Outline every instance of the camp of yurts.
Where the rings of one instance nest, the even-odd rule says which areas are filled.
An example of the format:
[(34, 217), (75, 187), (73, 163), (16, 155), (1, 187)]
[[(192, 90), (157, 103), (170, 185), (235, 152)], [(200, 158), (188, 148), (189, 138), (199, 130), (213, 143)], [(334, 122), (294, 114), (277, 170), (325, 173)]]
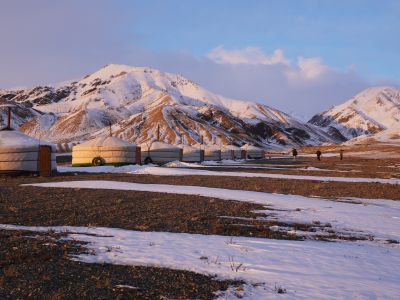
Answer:
[(133, 164), (140, 164), (141, 160), (140, 151), (140, 147), (113, 136), (100, 136), (73, 147), (72, 152), (72, 166), (90, 166), (113, 165), (115, 166)]
[(7, 129), (0, 130), (0, 173), (38, 173), (42, 175), (49, 175), (57, 170), (56, 157), (56, 149), (55, 145), (33, 138), (18, 131), (7, 128)]
[(220, 161), (221, 159), (221, 150), (219, 146), (213, 145), (206, 145), (204, 148), (204, 160), (209, 161)]
[(224, 160), (234, 160), (234, 151), (225, 146), (213, 145), (213, 148), (219, 149), (221, 152), (221, 159)]
[(234, 158), (233, 158), (234, 160), (239, 159), (246, 159), (246, 150), (243, 149), (237, 146), (233, 145), (226, 145), (225, 148), (233, 151)]
[(204, 161), (204, 150), (200, 148), (200, 145), (196, 146), (185, 145), (181, 148), (183, 148), (183, 156), (182, 161), (187, 162), (195, 162), (199, 163)]
[(246, 151), (246, 158), (251, 159), (257, 159), (264, 158), (265, 154), (265, 153), (264, 149), (261, 148), (250, 144), (246, 144), (241, 147), (241, 148)]
[(162, 165), (163, 164), (174, 161), (182, 161), (183, 157), (183, 149), (177, 146), (169, 144), (164, 142), (158, 141), (149, 141), (141, 144), (141, 160), (145, 165), (150, 163)]

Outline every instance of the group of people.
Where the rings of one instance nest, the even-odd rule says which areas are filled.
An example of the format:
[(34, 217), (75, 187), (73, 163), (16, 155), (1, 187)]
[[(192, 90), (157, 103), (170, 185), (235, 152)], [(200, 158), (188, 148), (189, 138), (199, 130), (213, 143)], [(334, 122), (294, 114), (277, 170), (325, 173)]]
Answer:
[[(297, 149), (295, 148), (293, 148), (292, 151), (293, 160), (296, 160), (298, 153)], [(322, 153), (319, 149), (316, 152), (317, 160), (320, 161), (321, 161)], [(345, 150), (341, 149), (340, 148), (339, 153), (340, 160), (343, 160), (344, 156), (344, 151)]]

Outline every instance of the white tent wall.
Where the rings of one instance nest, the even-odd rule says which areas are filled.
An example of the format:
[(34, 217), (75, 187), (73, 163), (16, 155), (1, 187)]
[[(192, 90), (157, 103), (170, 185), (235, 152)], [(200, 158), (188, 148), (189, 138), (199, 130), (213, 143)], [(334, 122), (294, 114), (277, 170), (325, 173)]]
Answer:
[(229, 145), (225, 147), (233, 151), (234, 159), (246, 159), (246, 150), (242, 149), (239, 147), (233, 145)]
[(265, 150), (259, 147), (258, 147), (251, 145), (247, 144), (241, 147), (241, 148), (246, 151), (246, 158), (251, 159), (260, 159), (265, 157)]
[(136, 157), (136, 150), (131, 152), (123, 151), (103, 151), (99, 150), (97, 151), (73, 151), (72, 156), (73, 154), (72, 164), (73, 166), (80, 165), (92, 165), (93, 159), (97, 157), (101, 157), (104, 161), (105, 164), (137, 164)]
[(72, 166), (85, 166), (92, 165), (94, 159), (100, 157), (106, 165), (112, 165), (135, 164), (140, 163), (140, 147), (129, 143), (114, 137), (100, 137), (93, 140), (88, 141), (82, 144), (74, 146), (72, 152)]
[(206, 147), (204, 150), (204, 160), (209, 161), (220, 161), (221, 159), (221, 150), (211, 149)]
[(235, 159), (234, 152), (233, 150), (225, 149), (221, 149), (221, 159), (224, 160), (233, 160)]
[[(4, 152), (4, 150), (0, 148), (0, 172), (13, 171), (39, 172), (39, 147), (37, 147), (36, 150), (26, 151), (21, 149), (17, 152)], [(52, 152), (51, 157), (51, 170), (56, 171), (57, 169), (56, 156), (55, 152)]]
[(33, 138), (18, 131), (11, 130), (9, 131), (0, 131), (0, 172), (40, 172), (40, 167), (39, 156), (40, 146), (49, 146), (50, 150), (50, 154), (48, 164), (52, 172), (57, 170), (56, 155), (56, 146)]
[(204, 161), (204, 150), (202, 150), (199, 148), (197, 148), (189, 146), (184, 146), (183, 149), (183, 157), (182, 161), (187, 162), (200, 162)]
[(141, 161), (146, 164), (147, 162), (157, 164), (163, 164), (174, 161), (182, 161), (183, 157), (183, 150), (179, 147), (162, 142), (155, 141), (150, 143), (145, 143), (141, 145)]

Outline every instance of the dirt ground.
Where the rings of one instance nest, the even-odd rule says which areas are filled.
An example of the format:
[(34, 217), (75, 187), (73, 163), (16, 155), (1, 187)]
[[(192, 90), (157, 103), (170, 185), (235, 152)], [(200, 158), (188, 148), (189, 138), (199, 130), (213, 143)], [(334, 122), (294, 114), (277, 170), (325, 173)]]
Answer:
[[(274, 213), (272, 209), (260, 205), (198, 196), (129, 191), (42, 188), (20, 185), (29, 183), (81, 180), (107, 180), (131, 182), (200, 186), (330, 198), (351, 197), (391, 199), (400, 200), (400, 186), (392, 184), (332, 182), (282, 179), (204, 176), (165, 176), (114, 174), (64, 174), (47, 178), (31, 176), (11, 177), (0, 176), (0, 223), (39, 226), (65, 225), (76, 226), (102, 226), (144, 231), (160, 231), (226, 235), (231, 236), (252, 236), (279, 239), (305, 239), (299, 234), (272, 231), (268, 228), (273, 225), (287, 226), (294, 230), (309, 232), (325, 231), (326, 235), (313, 237), (322, 240), (348, 237), (337, 236), (327, 224), (288, 224), (260, 219)], [(240, 289), (238, 282), (218, 281), (210, 277), (189, 272), (156, 268), (87, 264), (69, 260), (71, 254), (85, 251), (84, 245), (69, 241), (57, 242), (48, 237), (50, 233), (35, 238), (27, 237), (27, 233), (2, 230), (0, 234), (0, 299), (22, 299), (30, 297), (44, 299), (75, 299), (79, 297), (94, 299), (159, 299), (163, 297), (178, 299), (192, 298), (211, 299), (215, 297), (214, 291), (227, 289), (232, 284)], [(291, 170), (239, 169), (226, 167), (220, 168), (206, 168), (213, 170), (279, 173), (304, 175), (399, 178), (400, 160), (376, 160), (350, 157), (341, 162), (336, 157), (326, 157), (320, 162), (307, 157), (293, 161), (289, 159), (275, 159), (249, 162), (249, 165), (261, 164), (272, 166), (286, 165)], [(336, 171), (321, 171), (299, 170), (307, 167), (312, 167)], [(131, 285), (138, 289), (120, 288), (116, 285)]]
[[(313, 231), (325, 225), (293, 224), (259, 219), (273, 213), (273, 210), (261, 205), (236, 201), (229, 201), (191, 195), (180, 195), (131, 191), (78, 189), (55, 189), (25, 186), (19, 186), (20, 178), (8, 181), (8, 185), (0, 187), (0, 224), (7, 224), (53, 226), (100, 226), (145, 231), (179, 232), (236, 236), (253, 236), (278, 239), (302, 239), (302, 235), (297, 235), (290, 233), (273, 231), (268, 228), (273, 225), (290, 227), (294, 230)], [(121, 181), (137, 181), (141, 178), (145, 182), (156, 179), (149, 176), (131, 176), (121, 178)], [(63, 178), (74, 179), (83, 179), (82, 176), (54, 177), (58, 180)], [(91, 175), (91, 179), (113, 179), (97, 175)], [(256, 213), (261, 210), (266, 213)]]
[(69, 240), (58, 241), (59, 236), (49, 233), (32, 236), (31, 233), (16, 231), (8, 231), (2, 230), (0, 234), (0, 299), (190, 299), (215, 299), (215, 292), (225, 290), (230, 286), (234, 286), (240, 289), (241, 282), (223, 281), (207, 276), (191, 272), (149, 267), (136, 267), (105, 264), (91, 264), (70, 260), (71, 255), (86, 252), (85, 245)]
[[(226, 166), (216, 167), (205, 167), (201, 169), (237, 172), (271, 173), (276, 174), (309, 175), (312, 176), (350, 177), (377, 178), (400, 178), (400, 159), (371, 159), (356, 157), (345, 157), (342, 161), (337, 157), (324, 157), (319, 161), (313, 157), (300, 157), (296, 160), (284, 158), (275, 158), (251, 161), (246, 163), (250, 168), (243, 166), (239, 168)], [(322, 170), (313, 170), (313, 168), (317, 168)], [(264, 169), (270, 167), (272, 169)]]

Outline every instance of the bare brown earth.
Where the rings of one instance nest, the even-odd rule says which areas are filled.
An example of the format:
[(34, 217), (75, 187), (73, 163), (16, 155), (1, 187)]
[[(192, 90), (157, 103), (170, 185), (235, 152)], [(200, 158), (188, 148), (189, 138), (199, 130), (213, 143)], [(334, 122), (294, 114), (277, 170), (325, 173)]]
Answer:
[[(389, 159), (373, 159), (348, 156), (345, 152), (345, 156), (342, 161), (337, 157), (323, 157), (320, 162), (314, 157), (303, 157), (299, 158), (295, 161), (283, 158), (279, 159), (275, 158), (269, 159), (250, 161), (245, 164), (252, 168), (240, 167), (241, 168), (227, 166), (223, 167), (206, 167), (200, 169), (240, 172), (269, 173), (278, 174), (304, 175), (315, 176), (348, 177), (379, 178), (400, 178), (400, 159), (393, 158)], [(322, 170), (312, 170), (312, 168), (317, 168)], [(278, 170), (273, 168), (280, 168)], [(269, 167), (272, 169), (267, 169)], [(400, 157), (400, 148), (399, 155)]]
[[(289, 227), (295, 230), (310, 231), (322, 230), (327, 227), (327, 235), (331, 235), (330, 226), (325, 224), (287, 224), (282, 222), (262, 220), (259, 217), (265, 217), (269, 214), (273, 214), (273, 210), (260, 205), (249, 203), (216, 199), (191, 195), (180, 195), (161, 193), (138, 192), (134, 191), (44, 188), (27, 186), (23, 187), (16, 185), (21, 178), (9, 181), (9, 185), (1, 187), (0, 206), (0, 224), (7, 224), (53, 226), (63, 225), (76, 226), (102, 226), (144, 231), (180, 232), (237, 236), (253, 236), (278, 239), (303, 239), (301, 235), (284, 232), (278, 232), (270, 230), (270, 226), (276, 225)], [(254, 211), (264, 210), (266, 213), (258, 213)], [(316, 239), (326, 238), (317, 235)]]
[(0, 234), (0, 299), (190, 299), (213, 299), (218, 291), (225, 290), (230, 286), (235, 286), (239, 291), (241, 282), (233, 281), (223, 281), (207, 276), (192, 272), (150, 267), (137, 267), (106, 264), (90, 264), (71, 260), (69, 256), (87, 252), (84, 244), (69, 240), (59, 240), (60, 235), (49, 232), (41, 234), (18, 231), (8, 231), (2, 230)]
[[(314, 239), (353, 239), (354, 237), (338, 236), (328, 224), (288, 224), (262, 219), (275, 212), (271, 209), (260, 205), (197, 196), (129, 191), (45, 188), (20, 185), (26, 183), (49, 182), (76, 180), (108, 180), (145, 183), (156, 183), (213, 187), (332, 198), (345, 197), (400, 199), (400, 186), (390, 184), (330, 182), (280, 179), (197, 176), (164, 176), (113, 174), (66, 174), (48, 178), (27, 176), (17, 177), (0, 177), (0, 223), (39, 226), (65, 225), (76, 226), (102, 226), (144, 231), (162, 231), (213, 234), (232, 236), (252, 236), (281, 239), (303, 239), (302, 233), (294, 234), (269, 230), (271, 225), (286, 226), (299, 232), (322, 231), (324, 235), (315, 235)], [(26, 233), (1, 230), (0, 235), (0, 299), (22, 299), (31, 297), (38, 299), (74, 299), (78, 298), (99, 299), (159, 299), (163, 297), (178, 299), (193, 298), (210, 299), (215, 297), (214, 291), (224, 290), (232, 284), (238, 287), (239, 283), (216, 280), (210, 277), (188, 272), (157, 268), (88, 264), (69, 260), (69, 255), (85, 251), (84, 245), (71, 242), (59, 242), (49, 239), (50, 232), (35, 238), (27, 238)], [(373, 160), (362, 158), (347, 157), (341, 162), (336, 158), (324, 158), (320, 163), (313, 158), (306, 158), (295, 162), (285, 159), (264, 160), (271, 166), (285, 164), (292, 168), (303, 168), (307, 166), (352, 172), (324, 172), (320, 171), (244, 169), (249, 172), (260, 172), (326, 176), (339, 176), (370, 177), (397, 178), (399, 169), (391, 166), (400, 165), (400, 160)], [(139, 289), (117, 288), (118, 284), (135, 286)], [(243, 169), (222, 169), (235, 172)], [(221, 168), (208, 168), (217, 172)]]

